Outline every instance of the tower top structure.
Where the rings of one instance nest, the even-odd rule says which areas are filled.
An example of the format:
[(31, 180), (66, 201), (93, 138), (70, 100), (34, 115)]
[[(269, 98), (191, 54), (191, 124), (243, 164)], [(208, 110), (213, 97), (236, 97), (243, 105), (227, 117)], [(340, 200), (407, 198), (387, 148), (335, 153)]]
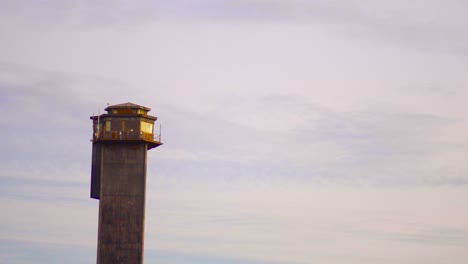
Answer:
[(147, 107), (128, 102), (125, 103), (112, 105), (106, 107), (105, 109), (108, 113), (90, 117), (93, 121), (94, 126), (93, 137), (92, 141), (95, 143), (100, 142), (106, 142), (111, 141), (115, 143), (117, 141), (122, 143), (132, 141), (144, 141), (147, 145), (149, 150), (162, 144), (161, 141), (160, 134), (154, 134), (154, 123), (157, 119), (157, 116), (148, 115), (148, 113), (151, 109)]

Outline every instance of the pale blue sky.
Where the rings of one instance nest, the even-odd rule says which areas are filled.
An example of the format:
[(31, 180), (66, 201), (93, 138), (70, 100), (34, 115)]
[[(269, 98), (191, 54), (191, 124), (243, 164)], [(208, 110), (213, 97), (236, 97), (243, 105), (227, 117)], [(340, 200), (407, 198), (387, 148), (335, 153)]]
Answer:
[(0, 263), (94, 263), (96, 254), (98, 202), (89, 198), (91, 115), (103, 111), (107, 104), (131, 102), (150, 107), (162, 125), (163, 147), (149, 151), (145, 245), (145, 263), (205, 263), (290, 264), (463, 263), (468, 261), (468, 125), (468, 74), (468, 20), (465, 15), (468, 5), (462, 1), (323, 1), (240, 0), (224, 1), (0, 1), (0, 100), (2, 149), (0, 163), (0, 209), (5, 212), (0, 218)]

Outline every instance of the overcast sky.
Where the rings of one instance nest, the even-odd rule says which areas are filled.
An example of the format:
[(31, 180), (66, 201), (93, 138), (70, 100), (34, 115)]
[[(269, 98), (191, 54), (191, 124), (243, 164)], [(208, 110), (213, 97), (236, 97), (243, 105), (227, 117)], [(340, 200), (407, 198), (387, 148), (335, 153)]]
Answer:
[(145, 263), (189, 264), (291, 264), (365, 264), (464, 263), (468, 261), (468, 33), (467, 2), (454, 0), (398, 1), (353, 0), (345, 1), (270, 0), (142, 1), (3, 1), (0, 5), (0, 134), (2, 140), (0, 161), (0, 263), (93, 263), (96, 258), (98, 201), (89, 198), (92, 124), (89, 116), (102, 112), (107, 104), (130, 102), (150, 107), (161, 125), (163, 146), (150, 151), (148, 159), (145, 249)]

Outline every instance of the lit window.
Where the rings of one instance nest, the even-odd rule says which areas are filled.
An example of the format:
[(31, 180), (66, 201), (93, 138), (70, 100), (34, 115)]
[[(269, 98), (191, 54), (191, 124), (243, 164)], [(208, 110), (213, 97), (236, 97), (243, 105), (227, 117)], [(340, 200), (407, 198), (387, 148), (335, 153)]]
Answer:
[(153, 132), (153, 124), (150, 124), (152, 123), (142, 121), (141, 123), (140, 121), (140, 124), (141, 132), (148, 133), (152, 134)]
[(111, 131), (111, 121), (106, 121), (105, 124), (106, 128), (105, 126), (106, 131)]

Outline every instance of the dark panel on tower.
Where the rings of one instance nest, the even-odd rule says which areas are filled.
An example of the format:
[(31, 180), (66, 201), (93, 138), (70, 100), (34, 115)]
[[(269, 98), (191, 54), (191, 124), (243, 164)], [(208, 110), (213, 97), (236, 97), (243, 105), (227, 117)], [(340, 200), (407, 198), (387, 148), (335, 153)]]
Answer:
[(90, 197), (95, 199), (99, 199), (100, 195), (100, 185), (101, 163), (101, 144), (93, 143), (92, 156), (91, 180)]
[(107, 114), (92, 117), (94, 126), (91, 179), (91, 198), (99, 199), (99, 219), (97, 264), (138, 264), (143, 263), (144, 228), (147, 150), (161, 145), (159, 137), (154, 137), (153, 127), (156, 117), (147, 115), (149, 108), (144, 107), (129, 103), (106, 107)]

